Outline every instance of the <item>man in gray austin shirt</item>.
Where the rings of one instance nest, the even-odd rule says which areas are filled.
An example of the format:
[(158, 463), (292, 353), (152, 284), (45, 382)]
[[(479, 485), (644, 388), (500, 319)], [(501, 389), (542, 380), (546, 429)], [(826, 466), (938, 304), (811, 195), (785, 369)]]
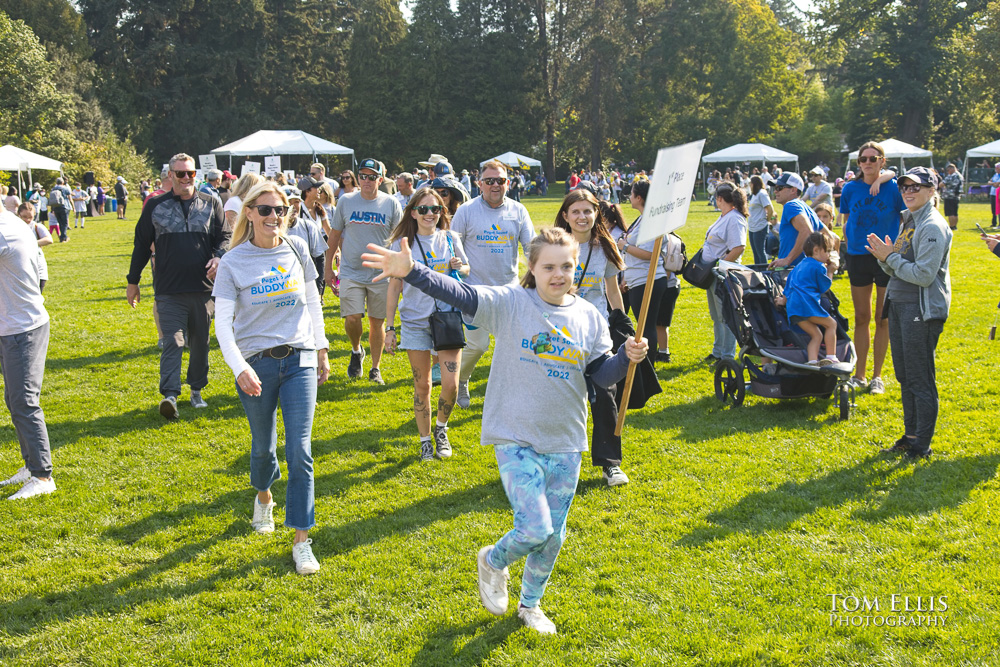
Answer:
[[(506, 166), (496, 160), (484, 164), (479, 182), (481, 195), (458, 208), (452, 222), (452, 229), (461, 237), (470, 265), (469, 283), (475, 285), (499, 286), (518, 283), (518, 242), (525, 251), (534, 234), (533, 225), (526, 209), (522, 204), (506, 198), (508, 183)], [(478, 361), (489, 347), (490, 334), (482, 329), (468, 329), (467, 334), (467, 347), (463, 350), (456, 404), (463, 409), (470, 406), (468, 383)]]
[(332, 231), (328, 245), (334, 252), (327, 252), (325, 266), (327, 284), (334, 284), (336, 277), (332, 263), (336, 248), (341, 248), (340, 285), (339, 290), (341, 315), (345, 320), (345, 329), (353, 347), (348, 369), (348, 377), (361, 378), (365, 354), (361, 346), (363, 328), (362, 317), (367, 309), (369, 325), (369, 343), (373, 363), (368, 379), (378, 384), (384, 384), (379, 368), (385, 336), (384, 328), (388, 281), (372, 282), (379, 271), (363, 267), (361, 257), (368, 243), (383, 245), (402, 218), (402, 210), (397, 198), (378, 190), (384, 176), (384, 168), (380, 162), (372, 158), (365, 158), (358, 167), (359, 191), (344, 195), (338, 200), (331, 225)]

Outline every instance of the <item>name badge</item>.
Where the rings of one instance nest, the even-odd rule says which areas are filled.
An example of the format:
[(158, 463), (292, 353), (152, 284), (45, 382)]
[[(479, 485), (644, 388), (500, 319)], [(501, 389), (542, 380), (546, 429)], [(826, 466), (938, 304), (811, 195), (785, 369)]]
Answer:
[(300, 353), (300, 367), (307, 368), (316, 368), (318, 365), (317, 352), (314, 350), (302, 350)]

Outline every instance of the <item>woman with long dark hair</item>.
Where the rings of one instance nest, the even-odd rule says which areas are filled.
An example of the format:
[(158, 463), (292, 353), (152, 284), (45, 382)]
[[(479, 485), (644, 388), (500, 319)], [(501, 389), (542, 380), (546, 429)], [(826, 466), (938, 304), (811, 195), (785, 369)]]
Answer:
[[(702, 252), (703, 259), (710, 262), (721, 260), (738, 262), (745, 248), (747, 235), (747, 223), (746, 218), (749, 213), (744, 192), (730, 181), (722, 181), (716, 189), (716, 202), (721, 212), (720, 216), (707, 230)], [(705, 358), (705, 362), (714, 364), (721, 360), (734, 358), (736, 350), (736, 339), (725, 323), (723, 317), (721, 300), (716, 293), (716, 280), (708, 288), (707, 297), (710, 316), (713, 322), (714, 335), (712, 352)]]
[(769, 229), (769, 223), (773, 223), (776, 219), (773, 207), (764, 185), (763, 180), (760, 176), (755, 175), (750, 178), (751, 195), (748, 201), (748, 236), (754, 259), (754, 264), (766, 264), (767, 260), (764, 248), (766, 239)]

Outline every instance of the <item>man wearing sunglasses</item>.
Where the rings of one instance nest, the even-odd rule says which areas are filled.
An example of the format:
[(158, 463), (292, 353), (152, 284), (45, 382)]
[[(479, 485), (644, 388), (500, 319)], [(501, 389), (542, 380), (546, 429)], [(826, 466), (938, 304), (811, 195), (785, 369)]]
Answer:
[(190, 349), (187, 383), (191, 386), (191, 404), (196, 408), (208, 407), (200, 393), (208, 381), (208, 361), (209, 331), (215, 308), (211, 293), (218, 264), (228, 242), (228, 235), (223, 231), (224, 217), (222, 202), (217, 196), (195, 191), (195, 160), (181, 152), (170, 159), (171, 190), (147, 200), (136, 226), (126, 297), (134, 309), (140, 300), (139, 284), (142, 272), (151, 256), (151, 244), (156, 243), (156, 270), (153, 277), (154, 299), (163, 336), (160, 364), (160, 412), (167, 420), (178, 417), (177, 399), (181, 391), (181, 373), (183, 349), (187, 339)]
[(804, 258), (803, 247), (810, 234), (821, 229), (822, 225), (814, 211), (800, 199), (804, 185), (803, 181), (796, 173), (788, 171), (782, 174), (777, 180), (774, 186), (775, 201), (782, 205), (781, 220), (779, 226), (779, 245), (778, 258), (771, 263), (772, 268), (794, 267)]
[[(470, 271), (467, 281), (473, 285), (501, 286), (518, 282), (518, 243), (525, 250), (535, 234), (530, 216), (523, 205), (506, 197), (508, 187), (507, 168), (500, 162), (491, 160), (484, 164), (478, 184), (482, 194), (458, 208), (452, 220), (452, 229), (460, 236), (469, 261)], [(456, 404), (463, 409), (471, 405), (468, 383), (478, 361), (490, 345), (490, 334), (480, 328), (467, 330), (467, 347), (463, 350)]]
[(342, 196), (337, 202), (331, 225), (329, 247), (334, 252), (327, 252), (324, 271), (327, 284), (333, 284), (337, 277), (332, 266), (336, 249), (341, 248), (340, 283), (340, 309), (353, 350), (347, 371), (350, 378), (362, 377), (365, 353), (361, 345), (363, 318), (367, 309), (369, 328), (369, 344), (372, 360), (369, 380), (377, 384), (384, 384), (379, 367), (385, 339), (384, 329), (387, 298), (388, 281), (373, 282), (380, 271), (363, 267), (361, 257), (370, 242), (383, 245), (402, 218), (402, 208), (396, 198), (379, 190), (384, 176), (384, 168), (381, 162), (372, 158), (361, 160), (358, 173), (359, 190)]

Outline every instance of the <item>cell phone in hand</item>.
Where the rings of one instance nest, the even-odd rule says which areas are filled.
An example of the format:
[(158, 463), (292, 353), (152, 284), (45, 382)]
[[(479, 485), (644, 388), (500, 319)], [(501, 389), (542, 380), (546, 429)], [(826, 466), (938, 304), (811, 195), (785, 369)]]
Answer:
[(981, 234), (986, 235), (987, 233), (985, 229), (977, 222), (975, 224), (977, 228), (981, 233)]

